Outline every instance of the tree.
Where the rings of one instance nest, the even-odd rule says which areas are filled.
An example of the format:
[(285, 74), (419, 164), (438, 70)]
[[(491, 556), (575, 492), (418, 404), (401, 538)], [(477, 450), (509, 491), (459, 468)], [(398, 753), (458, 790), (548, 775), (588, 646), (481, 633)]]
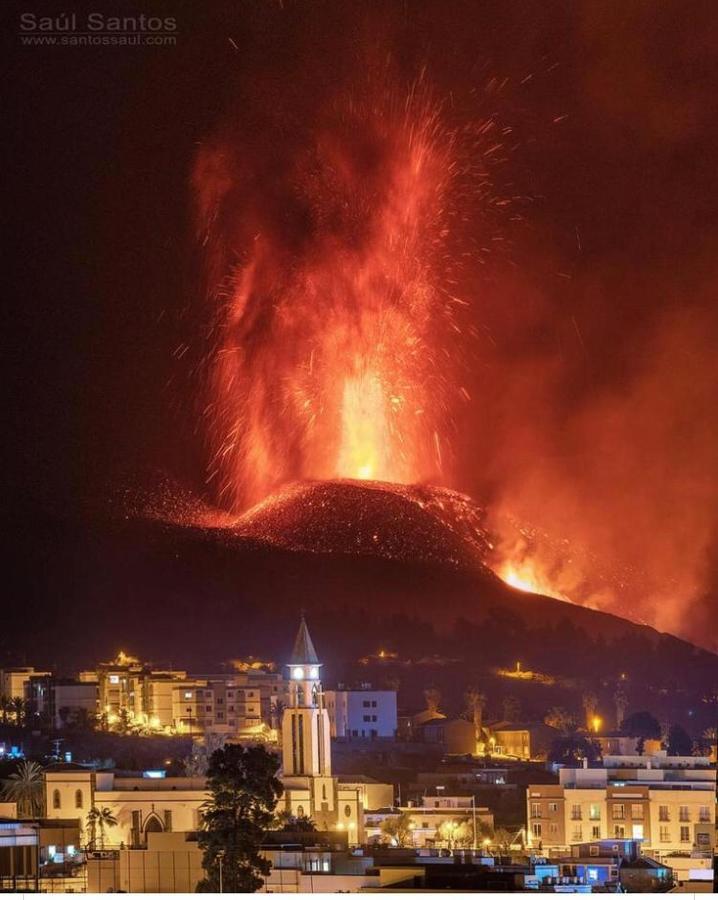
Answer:
[(671, 726), (668, 733), (667, 750), (669, 756), (691, 756), (693, 749), (693, 740), (683, 727), (677, 724)]
[(17, 803), (18, 817), (34, 818), (41, 816), (43, 811), (43, 770), (37, 763), (30, 761), (20, 761), (16, 771), (3, 781), (2, 797), (8, 801)]
[(483, 714), (486, 704), (486, 696), (481, 690), (474, 686), (469, 686), (464, 693), (464, 698), (466, 705), (467, 718), (474, 723), (474, 733), (476, 748), (482, 739), (482, 726)]
[(599, 745), (582, 735), (575, 735), (561, 738), (553, 742), (549, 751), (549, 762), (571, 766), (580, 765), (584, 759), (595, 763), (600, 757), (601, 753)]
[(618, 730), (621, 730), (624, 720), (625, 714), (628, 704), (628, 699), (622, 686), (619, 682), (613, 697), (615, 706), (616, 716), (616, 726)]
[(223, 890), (229, 893), (255, 892), (264, 883), (261, 876), (269, 874), (270, 862), (260, 854), (260, 845), (265, 832), (271, 827), (277, 802), (283, 788), (276, 776), (279, 764), (278, 757), (261, 746), (244, 747), (232, 744), (212, 753), (207, 774), (210, 798), (203, 807), (203, 819), (198, 841), (203, 853), (203, 867), (208, 876), (198, 885), (197, 891), (214, 893), (219, 891), (219, 867), (221, 858), (223, 877)]
[(192, 749), (190, 755), (181, 762), (184, 770), (184, 774), (189, 777), (205, 777), (208, 771), (211, 757), (215, 751), (223, 748), (225, 744), (224, 736), (212, 733), (208, 733), (201, 741), (197, 740), (193, 741)]
[(521, 717), (521, 703), (519, 699), (513, 696), (506, 696), (503, 701), (503, 713), (505, 721), (515, 723), (519, 721)]
[(23, 726), (26, 722), (27, 717), (29, 710), (29, 703), (20, 697), (13, 697), (10, 702), (10, 711), (14, 720), (15, 725), (19, 727)]
[(438, 834), (441, 840), (445, 841), (448, 849), (463, 848), (470, 847), (473, 842), (473, 835), (471, 822), (467, 819), (459, 820), (447, 820), (441, 823), (438, 829)]
[(438, 714), (441, 701), (441, 692), (436, 688), (431, 687), (424, 690), (424, 695), (427, 711), (433, 714)]
[(7, 695), (2, 695), (0, 698), (0, 721), (3, 725), (7, 725), (10, 711), (11, 709), (11, 700)]
[(316, 823), (309, 817), (305, 815), (293, 815), (288, 811), (284, 810), (276, 815), (273, 822), (273, 827), (278, 830), (294, 832), (302, 832), (311, 833), (317, 831)]
[(567, 736), (575, 731), (577, 725), (575, 717), (563, 707), (551, 707), (548, 711), (544, 719), (545, 724), (558, 730), (563, 736)]
[(410, 846), (413, 842), (413, 836), (411, 827), (412, 821), (411, 814), (405, 811), (396, 816), (382, 820), (381, 830), (396, 846), (403, 847)]
[(590, 731), (594, 730), (594, 720), (596, 716), (598, 704), (598, 700), (595, 694), (588, 692), (582, 696), (582, 704), (585, 714), (586, 729)]
[(93, 807), (89, 812), (87, 816), (87, 825), (90, 836), (89, 847), (94, 850), (96, 847), (98, 832), (99, 832), (99, 842), (101, 851), (105, 849), (105, 841), (106, 829), (117, 825), (117, 820), (108, 807)]
[(499, 828), (494, 831), (491, 846), (496, 848), (500, 853), (505, 854), (509, 853), (512, 840), (512, 834), (507, 829)]
[(628, 736), (645, 739), (652, 739), (657, 740), (661, 738), (661, 727), (659, 721), (650, 713), (646, 711), (639, 711), (633, 713), (626, 718), (623, 723), (623, 730)]

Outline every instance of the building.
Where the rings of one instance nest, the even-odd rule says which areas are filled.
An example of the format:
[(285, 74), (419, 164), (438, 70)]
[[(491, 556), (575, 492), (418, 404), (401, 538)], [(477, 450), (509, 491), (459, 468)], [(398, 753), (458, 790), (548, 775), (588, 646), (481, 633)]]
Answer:
[[(629, 736), (621, 732), (607, 732), (607, 733), (591, 735), (591, 740), (600, 746), (602, 756), (630, 756), (636, 754), (639, 741), (635, 736)], [(659, 752), (661, 748), (661, 740), (645, 739), (643, 743), (643, 754), (650, 755)]]
[(309, 816), (319, 829), (327, 831), (340, 830), (346, 831), (350, 844), (360, 844), (364, 837), (364, 814), (361, 791), (352, 786), (344, 786), (331, 772), (331, 730), (320, 679), (321, 666), (305, 621), (302, 617), (290, 659), (287, 665), (289, 672), (289, 700), (282, 717), (282, 780), (285, 790), (279, 804), (292, 816)]
[(625, 756), (605, 757), (601, 766), (560, 769), (558, 785), (529, 785), (527, 792), (528, 834), (533, 846), (554, 854), (568, 851), (570, 846), (589, 840), (641, 840), (643, 849), (659, 860), (673, 853), (712, 853), (715, 845), (716, 774), (706, 757), (669, 757), (662, 751), (650, 756)]
[(87, 853), (87, 891), (96, 894), (112, 892), (141, 893), (194, 893), (197, 885), (205, 876), (202, 866), (202, 853), (193, 833), (179, 832), (170, 833), (154, 832), (147, 835), (147, 847), (137, 848), (126, 847), (109, 851), (96, 851)]
[(99, 687), (97, 681), (58, 678), (50, 675), (32, 675), (26, 684), (26, 693), (32, 712), (45, 718), (54, 728), (59, 729), (71, 724), (84, 724), (93, 725), (97, 723), (99, 712)]
[[(445, 795), (443, 791), (435, 791), (408, 802), (406, 806), (373, 810), (366, 815), (366, 830), (368, 839), (374, 841), (384, 840), (383, 823), (404, 813), (409, 815), (413, 847), (442, 847), (449, 848), (452, 843), (452, 831), (460, 827), (463, 838), (468, 832), (470, 845), (481, 846), (483, 834), (493, 830), (494, 820), (493, 815), (487, 807), (477, 805), (473, 796), (467, 795), (457, 796)], [(474, 825), (477, 831), (474, 836)]]
[(414, 736), (424, 743), (439, 745), (443, 752), (452, 755), (474, 755), (477, 751), (475, 725), (464, 719), (450, 719), (446, 717), (437, 717), (428, 720), (414, 727)]
[(589, 884), (594, 890), (614, 892), (665, 892), (673, 885), (673, 873), (670, 867), (642, 855), (641, 842), (632, 840), (599, 840), (575, 845), (571, 848), (571, 855), (560, 863), (562, 877), (577, 878), (583, 883)]
[(76, 819), (61, 820), (57, 819), (19, 820), (12, 818), (0, 818), (0, 891), (58, 893), (85, 891), (84, 858), (81, 848), (79, 827)]
[(23, 700), (27, 699), (27, 686), (31, 677), (50, 676), (50, 672), (36, 670), (32, 667), (17, 667), (15, 668), (8, 668), (0, 670), (0, 697), (4, 697), (11, 700), (16, 699)]
[(553, 743), (559, 736), (559, 731), (541, 722), (537, 723), (514, 723), (503, 721), (486, 727), (489, 736), (488, 747), (492, 755), (503, 756), (523, 760), (545, 760)]
[(326, 707), (329, 715), (331, 734), (332, 738), (395, 738), (397, 730), (397, 700), (395, 691), (385, 690), (372, 690), (367, 688), (359, 690), (338, 690), (325, 692)]
[(201, 805), (209, 798), (204, 778), (164, 778), (161, 773), (149, 772), (137, 777), (120, 776), (112, 772), (96, 772), (75, 764), (57, 764), (44, 770), (44, 785), (47, 819), (79, 819), (85, 844), (89, 840), (87, 817), (92, 808), (107, 809), (117, 821), (117, 825), (107, 825), (104, 832), (104, 849), (146, 846), (149, 833), (195, 831), (201, 823)]

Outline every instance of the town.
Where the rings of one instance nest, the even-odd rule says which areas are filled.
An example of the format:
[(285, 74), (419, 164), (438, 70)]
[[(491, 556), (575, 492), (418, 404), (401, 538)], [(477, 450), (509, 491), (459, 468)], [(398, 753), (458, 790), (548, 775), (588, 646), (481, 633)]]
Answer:
[[(125, 653), (71, 679), (26, 666), (0, 669), (0, 889), (57, 892), (192, 892), (205, 882), (214, 890), (232, 887), (230, 866), (221, 843), (208, 846), (215, 769), (223, 754), (256, 752), (279, 778), (273, 800), (266, 804), (267, 824), (257, 839), (257, 889), (268, 892), (321, 892), (374, 890), (613, 891), (713, 891), (716, 836), (716, 730), (694, 740), (679, 725), (665, 729), (647, 710), (630, 710), (618, 695), (619, 728), (607, 730), (590, 696), (584, 699), (585, 723), (575, 723), (565, 710), (548, 709), (543, 721), (521, 722), (504, 703), (504, 720), (490, 720), (481, 688), (466, 690), (464, 715), (453, 718), (442, 712), (439, 690), (424, 690), (424, 709), (405, 710), (401, 691), (368, 683), (324, 685), (321, 653), (302, 614), (293, 645), (290, 631), (282, 665), (257, 659), (235, 660), (214, 674), (155, 667)], [(546, 678), (517, 665), (498, 674), (519, 681)]]

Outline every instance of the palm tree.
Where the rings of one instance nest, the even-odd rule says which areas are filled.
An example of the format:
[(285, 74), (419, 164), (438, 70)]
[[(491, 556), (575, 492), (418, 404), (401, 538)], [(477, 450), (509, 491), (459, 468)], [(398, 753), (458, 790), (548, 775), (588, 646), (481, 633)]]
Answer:
[(482, 735), (483, 713), (486, 706), (486, 696), (480, 689), (474, 686), (469, 686), (464, 693), (464, 698), (469, 719), (474, 723), (475, 752), (478, 752), (478, 746), (482, 739)]
[(595, 694), (588, 692), (582, 696), (582, 703), (585, 714), (586, 728), (589, 732), (594, 730), (594, 720), (596, 716), (596, 712), (598, 705), (598, 699)]
[(4, 799), (17, 803), (18, 816), (32, 818), (42, 816), (43, 806), (43, 769), (37, 763), (30, 761), (21, 761), (16, 771), (3, 781), (2, 795)]
[(10, 702), (10, 711), (13, 715), (15, 724), (19, 727), (23, 725), (25, 722), (28, 706), (25, 700), (19, 697), (13, 697)]
[(433, 714), (438, 714), (441, 701), (441, 693), (437, 688), (431, 687), (424, 690), (424, 695), (427, 711)]
[(616, 725), (618, 730), (621, 730), (626, 711), (628, 707), (628, 699), (623, 687), (619, 684), (614, 694), (614, 700), (616, 711)]
[(100, 849), (104, 851), (105, 845), (105, 829), (117, 825), (117, 820), (108, 807), (93, 807), (89, 812), (87, 816), (87, 823), (90, 836), (89, 847), (94, 850), (97, 840), (97, 834), (99, 829), (99, 837)]
[(1, 721), (3, 725), (6, 725), (8, 721), (8, 716), (11, 709), (11, 700), (7, 695), (2, 695), (0, 698), (0, 711)]

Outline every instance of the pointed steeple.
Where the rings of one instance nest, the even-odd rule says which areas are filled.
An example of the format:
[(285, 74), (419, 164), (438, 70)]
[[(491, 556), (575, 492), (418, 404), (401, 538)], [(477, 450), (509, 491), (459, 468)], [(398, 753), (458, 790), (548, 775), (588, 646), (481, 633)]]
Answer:
[(297, 665), (319, 665), (319, 660), (314, 646), (303, 614), (302, 613), (299, 629), (294, 643), (293, 650), (288, 665), (292, 666)]

